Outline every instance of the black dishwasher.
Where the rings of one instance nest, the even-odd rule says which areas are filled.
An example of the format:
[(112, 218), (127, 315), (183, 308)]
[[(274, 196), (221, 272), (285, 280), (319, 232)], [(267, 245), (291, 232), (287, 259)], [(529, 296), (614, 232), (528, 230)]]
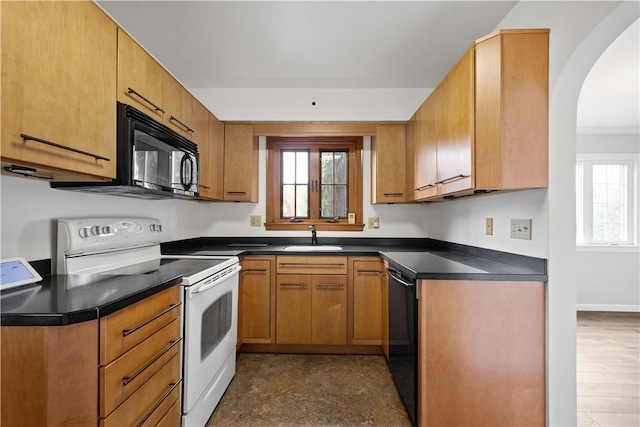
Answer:
[(396, 386), (413, 424), (417, 426), (417, 373), (418, 359), (417, 350), (418, 326), (417, 317), (418, 309), (415, 277), (410, 277), (389, 266), (388, 270), (389, 284), (389, 365)]

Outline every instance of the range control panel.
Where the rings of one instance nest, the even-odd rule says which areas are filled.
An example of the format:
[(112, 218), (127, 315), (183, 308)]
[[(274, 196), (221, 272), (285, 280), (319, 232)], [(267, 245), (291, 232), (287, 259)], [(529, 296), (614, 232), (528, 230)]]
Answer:
[(59, 254), (63, 253), (67, 256), (101, 252), (107, 252), (120, 249), (160, 244), (164, 228), (158, 219), (150, 218), (132, 218), (95, 217), (91, 218), (59, 219), (58, 224), (57, 248)]

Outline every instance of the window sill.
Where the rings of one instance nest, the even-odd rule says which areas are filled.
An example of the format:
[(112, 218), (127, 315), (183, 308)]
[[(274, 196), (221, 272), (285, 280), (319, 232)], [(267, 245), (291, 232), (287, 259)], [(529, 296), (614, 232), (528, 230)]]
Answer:
[(577, 252), (591, 252), (614, 253), (640, 253), (640, 247), (637, 245), (582, 245), (577, 245), (576, 248)]
[(317, 231), (346, 231), (361, 232), (364, 228), (364, 223), (359, 224), (337, 223), (315, 222), (311, 222), (288, 223), (265, 223), (265, 229), (269, 231), (276, 230), (276, 231), (289, 230), (303, 230), (308, 231), (310, 225), (315, 225)]

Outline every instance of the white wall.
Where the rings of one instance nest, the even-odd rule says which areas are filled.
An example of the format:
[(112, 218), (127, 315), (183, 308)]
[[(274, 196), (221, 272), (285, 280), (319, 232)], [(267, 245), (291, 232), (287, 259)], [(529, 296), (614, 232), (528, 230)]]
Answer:
[[(204, 206), (203, 217), (203, 236), (286, 236), (291, 237), (310, 236), (309, 231), (265, 231), (264, 226), (258, 227), (250, 227), (249, 215), (260, 215), (264, 223), (266, 212), (266, 137), (260, 137), (259, 144), (259, 195), (257, 204), (243, 203), (209, 203)], [(371, 205), (370, 190), (371, 179), (370, 150), (371, 142), (369, 137), (365, 137), (363, 147), (363, 209), (365, 224), (368, 217), (380, 217), (380, 229), (372, 229), (365, 227), (364, 232), (332, 232), (318, 231), (318, 239), (324, 236), (333, 237), (425, 237), (427, 233), (425, 220), (426, 214), (426, 205), (422, 204), (408, 205)], [(355, 219), (359, 222), (363, 219)]]
[[(640, 251), (637, 246), (632, 248), (614, 247), (590, 247), (578, 246), (576, 255), (577, 269), (577, 309), (582, 310), (613, 311), (640, 311)], [(578, 134), (577, 139), (577, 153), (640, 153), (640, 134)], [(640, 185), (636, 185), (636, 199), (640, 202)], [(636, 241), (640, 241), (640, 227), (636, 226)]]
[(180, 200), (144, 200), (125, 197), (82, 193), (51, 189), (48, 183), (20, 178), (1, 176), (0, 181), (1, 192), (0, 197), (0, 257), (6, 258), (20, 255), (30, 261), (55, 257), (54, 244), (55, 243), (56, 218), (99, 216), (133, 216), (160, 218), (164, 226), (164, 240), (167, 241), (201, 236), (202, 220), (200, 203)]

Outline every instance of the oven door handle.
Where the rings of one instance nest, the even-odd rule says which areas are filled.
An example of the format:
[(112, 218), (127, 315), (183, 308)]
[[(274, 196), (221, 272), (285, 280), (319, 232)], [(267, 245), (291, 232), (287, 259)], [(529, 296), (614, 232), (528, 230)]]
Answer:
[(192, 294), (198, 293), (202, 293), (216, 286), (220, 283), (227, 280), (231, 277), (238, 274), (242, 268), (239, 264), (234, 266), (232, 271), (222, 276), (216, 280), (211, 280), (211, 282), (206, 282), (202, 285), (191, 291)]

